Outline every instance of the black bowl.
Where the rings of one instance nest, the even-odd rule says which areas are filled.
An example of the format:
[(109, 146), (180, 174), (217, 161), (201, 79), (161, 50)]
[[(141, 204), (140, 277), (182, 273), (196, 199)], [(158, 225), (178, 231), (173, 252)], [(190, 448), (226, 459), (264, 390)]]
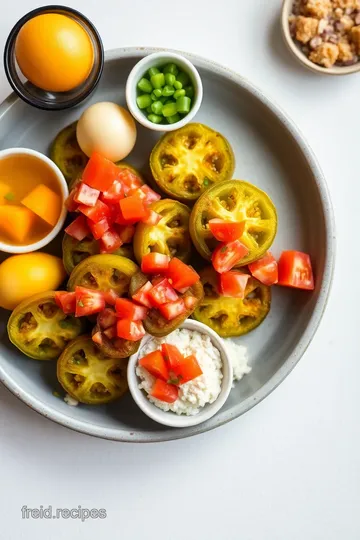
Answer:
[[(4, 52), (4, 67), (7, 78), (10, 84), (17, 95), (27, 103), (40, 109), (53, 111), (67, 109), (76, 106), (85, 100), (95, 89), (100, 79), (104, 65), (104, 51), (102, 41), (98, 32), (93, 24), (82, 14), (76, 10), (65, 6), (55, 5), (51, 5), (38, 8), (33, 10), (21, 18), (15, 25), (11, 31), (6, 42)], [(29, 20), (38, 15), (46, 13), (57, 13), (68, 16), (80, 24), (87, 32), (93, 45), (94, 53), (94, 65), (86, 81), (77, 87), (67, 92), (53, 92), (42, 90), (31, 83), (25, 80), (17, 64), (15, 56), (15, 44), (17, 36), (22, 26)]]

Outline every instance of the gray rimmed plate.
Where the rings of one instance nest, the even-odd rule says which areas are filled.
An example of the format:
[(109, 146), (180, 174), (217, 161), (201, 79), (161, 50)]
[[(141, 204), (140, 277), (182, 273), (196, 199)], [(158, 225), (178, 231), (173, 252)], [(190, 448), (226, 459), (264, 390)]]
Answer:
[[(77, 431), (108, 439), (136, 442), (153, 442), (182, 438), (212, 429), (241, 415), (267, 396), (289, 374), (308, 346), (317, 328), (326, 305), (331, 285), (335, 254), (334, 221), (330, 199), (325, 180), (313, 154), (300, 132), (282, 111), (249, 82), (233, 72), (217, 64), (190, 54), (185, 54), (199, 70), (204, 86), (203, 104), (194, 121), (207, 124), (225, 135), (232, 145), (236, 156), (236, 178), (248, 180), (267, 192), (277, 207), (279, 220), (277, 236), (272, 251), (277, 257), (283, 249), (297, 249), (310, 253), (314, 266), (317, 289), (312, 293), (274, 287), (271, 313), (258, 329), (238, 341), (247, 346), (252, 372), (237, 383), (225, 405), (215, 417), (203, 424), (185, 429), (173, 429), (160, 426), (143, 415), (129, 396), (109, 406), (91, 407), (84, 406), (70, 407), (51, 393), (58, 388), (55, 363), (29, 360), (11, 345), (7, 339), (6, 324), (9, 313), (0, 309), (0, 379), (11, 392), (40, 414)], [(60, 129), (79, 117), (83, 109), (92, 102), (107, 100), (125, 104), (124, 90), (127, 76), (134, 64), (145, 55), (160, 50), (151, 48), (127, 48), (108, 51), (102, 79), (91, 100), (81, 107), (70, 111), (56, 112), (39, 111), (26, 105), (12, 94), (0, 107), (0, 149), (20, 145), (47, 153), (50, 143)], [(143, 167), (158, 135), (139, 126), (138, 139), (135, 149), (127, 160), (136, 166)], [(52, 253), (60, 252), (59, 241), (51, 246)]]

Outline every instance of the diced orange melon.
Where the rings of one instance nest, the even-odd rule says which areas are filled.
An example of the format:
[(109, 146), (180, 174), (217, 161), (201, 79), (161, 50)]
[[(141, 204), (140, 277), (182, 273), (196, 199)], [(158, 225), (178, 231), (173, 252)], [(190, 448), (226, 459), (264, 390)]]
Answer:
[(11, 188), (6, 184), (2, 182), (0, 182), (0, 205), (3, 205), (7, 203), (7, 199), (4, 197), (7, 195), (12, 195), (11, 190)]
[(8, 237), (10, 241), (21, 244), (26, 242), (30, 234), (32, 226), (37, 218), (35, 214), (30, 210), (24, 207), (16, 205), (0, 205), (0, 230)]
[(40, 184), (30, 192), (21, 202), (25, 206), (45, 221), (50, 225), (55, 226), (59, 218), (61, 210), (61, 204), (62, 202), (60, 196), (43, 184)]

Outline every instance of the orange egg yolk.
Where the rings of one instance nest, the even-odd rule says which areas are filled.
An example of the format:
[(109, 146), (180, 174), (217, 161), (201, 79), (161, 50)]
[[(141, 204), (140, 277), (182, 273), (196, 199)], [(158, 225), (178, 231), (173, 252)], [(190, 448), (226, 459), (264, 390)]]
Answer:
[(94, 52), (91, 40), (87, 32), (79, 23), (67, 16), (54, 13), (47, 13), (35, 17), (26, 22), (19, 31), (15, 45), (15, 56), (20, 69), (24, 76), (34, 85), (44, 90), (55, 92), (65, 92), (75, 88), (85, 81), (90, 73), (94, 63)]

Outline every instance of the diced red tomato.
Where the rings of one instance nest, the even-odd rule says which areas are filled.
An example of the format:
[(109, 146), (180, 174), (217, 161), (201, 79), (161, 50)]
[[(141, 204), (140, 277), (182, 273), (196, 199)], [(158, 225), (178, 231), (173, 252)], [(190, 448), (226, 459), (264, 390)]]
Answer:
[(146, 196), (146, 195), (143, 190), (142, 192), (141, 186), (136, 188), (130, 189), (127, 194), (127, 196), (135, 196), (139, 198), (143, 201), (145, 202)]
[(112, 185), (114, 181), (117, 177), (120, 169), (113, 163), (102, 156), (95, 151), (91, 156), (82, 174), (82, 181), (89, 186), (103, 192), (108, 190)]
[(91, 207), (84, 205), (79, 205), (78, 210), (81, 212), (93, 222), (97, 222), (104, 218), (110, 218), (110, 211), (107, 205), (98, 199), (95, 206)]
[(166, 383), (161, 379), (156, 379), (150, 395), (155, 398), (161, 401), (168, 403), (172, 403), (177, 400), (179, 391), (177, 387), (171, 384)]
[(130, 225), (120, 225), (116, 226), (116, 229), (119, 236), (123, 243), (123, 244), (131, 242), (135, 233), (135, 229), (134, 225), (128, 224)]
[(115, 325), (108, 328), (103, 332), (105, 336), (109, 339), (113, 339), (117, 337), (117, 330), (116, 323)]
[(124, 298), (118, 298), (115, 305), (116, 311), (119, 317), (126, 319), (135, 320), (141, 320), (145, 319), (147, 314), (148, 310), (145, 306), (140, 306), (129, 300)]
[(130, 196), (123, 199), (119, 202), (121, 212), (123, 219), (129, 222), (135, 222), (139, 221), (146, 216), (146, 209), (143, 202), (139, 197), (135, 196)]
[(281, 255), (278, 264), (278, 284), (284, 286), (307, 290), (314, 290), (314, 280), (310, 256), (305, 253), (297, 251), (284, 251)]
[(186, 383), (190, 381), (203, 374), (203, 373), (195, 355), (191, 355), (182, 359), (180, 366), (179, 365), (174, 372), (179, 379), (179, 384), (181, 385)]
[(144, 184), (140, 188), (145, 195), (145, 201), (146, 205), (148, 205), (161, 199), (161, 195), (157, 193), (153, 190), (146, 184)]
[(113, 306), (115, 306), (116, 301), (119, 297), (119, 296), (115, 291), (114, 289), (109, 289), (108, 291), (104, 292), (105, 303)]
[(257, 279), (264, 284), (268, 286), (272, 286), (278, 282), (278, 266), (276, 260), (270, 252), (267, 252), (265, 256), (258, 260), (248, 265), (250, 271), (253, 276)]
[(241, 259), (249, 253), (248, 248), (238, 240), (237, 240), (224, 244), (219, 244), (215, 249), (212, 255), (212, 263), (214, 268), (218, 273), (222, 273), (230, 271)]
[(76, 305), (75, 316), (77, 317), (86, 316), (101, 312), (105, 307), (105, 301), (103, 293), (92, 289), (88, 289), (80, 286), (76, 286), (75, 290), (76, 300)]
[(150, 353), (143, 357), (139, 361), (139, 365), (148, 371), (152, 375), (157, 378), (159, 378), (167, 382), (169, 378), (169, 372), (163, 356), (162, 351), (157, 350)]
[(243, 299), (245, 295), (245, 291), (248, 280), (250, 276), (241, 272), (237, 271), (230, 271), (219, 275), (219, 290), (222, 295), (226, 297), (230, 297), (239, 298)]
[(65, 232), (77, 240), (82, 241), (86, 237), (92, 235), (88, 227), (86, 219), (83, 215), (79, 215), (65, 230)]
[(104, 191), (100, 196), (100, 199), (107, 204), (113, 204), (118, 203), (123, 197), (124, 199), (124, 190), (123, 186), (120, 181), (116, 180), (115, 180), (108, 190)]
[(71, 191), (65, 202), (65, 206), (69, 212), (73, 212), (77, 211), (78, 205), (74, 200), (75, 195), (76, 197), (77, 191), (77, 187), (74, 187)]
[(245, 227), (245, 221), (237, 222), (228, 221), (216, 218), (215, 218), (208, 221), (210, 230), (215, 238), (221, 242), (227, 243), (239, 239), (242, 235), (244, 231)]
[(124, 339), (131, 341), (139, 341), (146, 334), (145, 330), (141, 321), (132, 321), (128, 319), (122, 319), (117, 321), (117, 336)]
[(189, 295), (183, 298), (185, 305), (186, 309), (189, 310), (193, 310), (195, 307), (198, 301), (196, 297)]
[(122, 183), (125, 194), (127, 195), (131, 189), (134, 189), (139, 187), (143, 184), (142, 183), (138, 176), (133, 172), (128, 169), (124, 169), (118, 168), (118, 177), (117, 175), (118, 180)]
[(149, 296), (149, 292), (152, 290), (153, 286), (150, 282), (151, 281), (147, 281), (144, 285), (137, 290), (136, 293), (132, 295), (132, 299), (138, 303), (146, 307), (151, 308), (152, 306)]
[(87, 224), (93, 236), (96, 240), (99, 240), (110, 227), (109, 223), (107, 218), (104, 217), (97, 222), (94, 222), (89, 219), (87, 219)]
[(99, 345), (102, 345), (103, 343), (103, 339), (101, 331), (98, 331), (92, 335), (92, 341)]
[(182, 298), (178, 299), (178, 300), (157, 306), (160, 312), (164, 317), (164, 318), (168, 320), (172, 320), (178, 316), (181, 315), (186, 312), (186, 307), (183, 299)]
[(76, 305), (76, 297), (75, 292), (57, 291), (55, 293), (55, 301), (56, 303), (65, 314), (70, 314), (75, 313)]
[(77, 203), (92, 207), (95, 206), (100, 194), (100, 191), (89, 186), (83, 182), (81, 182), (74, 197), (74, 201)]
[(146, 224), (155, 226), (156, 225), (160, 222), (163, 216), (157, 213), (153, 210), (149, 208), (146, 208), (146, 213), (147, 213), (145, 217), (141, 219), (141, 222)]
[(107, 253), (112, 253), (118, 249), (122, 244), (121, 238), (118, 234), (115, 229), (109, 228), (103, 235), (99, 240), (100, 248), (100, 254)]
[(178, 299), (178, 295), (167, 279), (168, 278), (164, 278), (154, 285), (154, 282), (152, 289), (149, 291), (148, 296), (153, 307), (159, 307), (160, 305), (175, 301)]
[(100, 328), (104, 330), (112, 326), (116, 325), (117, 321), (117, 318), (115, 310), (111, 308), (105, 308), (104, 310), (100, 312), (97, 318), (97, 323), (100, 327)]
[(168, 270), (166, 274), (171, 283), (175, 289), (179, 291), (183, 289), (187, 288), (193, 285), (199, 281), (200, 277), (194, 269), (181, 261), (181, 260), (175, 257), (170, 260), (170, 261)]
[(164, 342), (161, 346), (161, 350), (166, 363), (170, 372), (176, 373), (184, 358), (177, 347), (173, 345)]
[(155, 252), (151, 252), (143, 256), (141, 263), (141, 269), (143, 273), (148, 274), (158, 274), (166, 272), (169, 266), (170, 257), (164, 254), (159, 253)]

